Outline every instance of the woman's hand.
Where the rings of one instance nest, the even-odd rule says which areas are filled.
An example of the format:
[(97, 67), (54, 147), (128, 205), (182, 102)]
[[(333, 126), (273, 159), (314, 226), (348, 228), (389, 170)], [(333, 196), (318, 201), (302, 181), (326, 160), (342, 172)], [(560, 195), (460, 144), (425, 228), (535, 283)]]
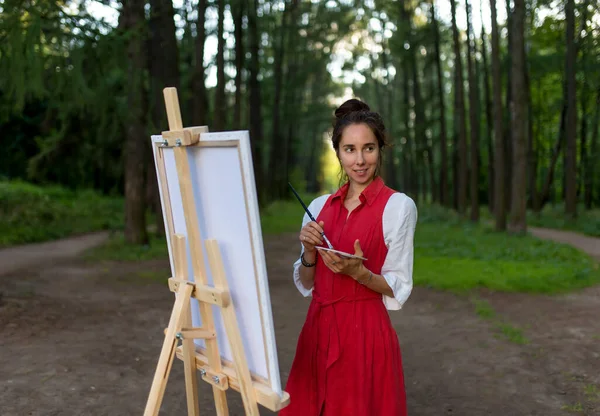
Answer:
[[(363, 260), (355, 258), (347, 258), (325, 250), (320, 250), (320, 254), (326, 266), (335, 273), (348, 275), (356, 279), (362, 271), (363, 267)], [(354, 255), (362, 257), (363, 255), (359, 240), (355, 240), (354, 247), (355, 251)]]
[(323, 228), (324, 222), (320, 221), (318, 225), (315, 221), (311, 221), (306, 224), (301, 230), (299, 238), (301, 242), (304, 247), (304, 251), (311, 253), (315, 252), (317, 245), (322, 245), (323, 243), (322, 234), (323, 236)]

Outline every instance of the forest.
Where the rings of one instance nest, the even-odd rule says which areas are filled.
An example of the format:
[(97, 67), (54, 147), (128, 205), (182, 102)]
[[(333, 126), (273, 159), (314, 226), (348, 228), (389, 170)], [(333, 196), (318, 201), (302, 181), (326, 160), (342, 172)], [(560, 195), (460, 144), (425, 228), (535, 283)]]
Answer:
[(148, 221), (161, 221), (156, 175), (151, 160), (150, 136), (168, 129), (161, 90), (168, 86), (177, 87), (185, 126), (207, 125), (211, 131), (250, 130), (257, 191), (261, 206), (289, 197), (288, 180), (305, 193), (318, 194), (338, 185), (329, 139), (334, 109), (347, 98), (359, 97), (383, 115), (392, 145), (384, 151), (386, 184), (411, 196), (419, 204), (442, 205), (475, 222), (488, 218), (497, 230), (523, 234), (527, 228), (527, 212), (538, 213), (551, 204), (561, 210), (564, 219), (572, 219), (600, 206), (599, 127), (600, 111), (600, 17), (597, 0), (507, 0), (340, 1), (194, 0), (97, 0), (3, 0), (0, 9), (0, 179), (46, 186), (57, 184), (73, 190), (94, 190), (104, 195), (124, 197), (125, 240), (133, 244), (146, 242)]

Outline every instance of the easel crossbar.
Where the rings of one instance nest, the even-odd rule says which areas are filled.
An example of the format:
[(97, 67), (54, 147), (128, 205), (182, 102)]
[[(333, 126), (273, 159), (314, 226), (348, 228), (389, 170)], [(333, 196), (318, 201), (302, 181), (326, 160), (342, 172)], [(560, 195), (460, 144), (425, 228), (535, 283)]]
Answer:
[[(252, 384), (256, 399), (259, 404), (274, 412), (281, 410), (289, 404), (290, 398), (289, 394), (284, 391), (282, 398), (277, 394), (267, 385), (253, 377)], [(240, 386), (234, 369), (224, 364), (221, 371), (226, 375), (231, 388), (240, 393)], [(208, 368), (208, 358), (201, 352), (196, 349), (195, 356), (196, 368), (201, 371)], [(176, 357), (183, 360), (183, 351), (181, 347), (176, 348)], [(209, 382), (211, 380), (204, 380)]]

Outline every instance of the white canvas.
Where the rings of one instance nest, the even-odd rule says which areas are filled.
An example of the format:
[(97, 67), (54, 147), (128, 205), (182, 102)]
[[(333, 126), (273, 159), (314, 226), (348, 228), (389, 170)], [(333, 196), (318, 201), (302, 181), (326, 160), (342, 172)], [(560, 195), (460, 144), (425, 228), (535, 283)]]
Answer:
[[(199, 141), (204, 145), (186, 147), (195, 203), (209, 285), (213, 284), (204, 243), (205, 239), (217, 239), (222, 255), (225, 271), (240, 330), (248, 365), (252, 373), (266, 379), (274, 392), (282, 396), (266, 267), (250, 147), (249, 135), (247, 131), (203, 133)], [(162, 136), (152, 136), (155, 165), (158, 170), (158, 163), (164, 163), (168, 189), (169, 201), (165, 201), (165, 195), (161, 188), (161, 198), (166, 225), (169, 220), (165, 204), (169, 204), (175, 234), (185, 235), (189, 278), (193, 280), (193, 272), (187, 235), (185, 219), (173, 149), (158, 146), (163, 141)], [(219, 307), (213, 306), (213, 313), (221, 356), (227, 361), (234, 361)], [(202, 326), (197, 300), (192, 299), (192, 320), (195, 327)], [(169, 240), (169, 253), (172, 271), (174, 273), (172, 248)], [(195, 340), (199, 346), (204, 347), (204, 340)]]

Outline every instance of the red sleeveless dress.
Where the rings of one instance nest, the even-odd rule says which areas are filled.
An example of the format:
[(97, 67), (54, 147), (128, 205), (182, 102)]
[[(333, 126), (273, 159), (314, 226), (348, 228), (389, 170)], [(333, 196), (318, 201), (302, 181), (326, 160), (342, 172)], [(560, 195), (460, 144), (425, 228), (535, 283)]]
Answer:
[[(380, 294), (358, 283), (351, 277), (334, 273), (325, 266), (321, 259), (317, 256), (313, 297), (298, 341), (296, 354), (285, 390), (290, 394), (290, 404), (279, 413), (284, 416), (406, 416), (407, 412), (401, 353), (398, 339)], [(324, 230), (335, 249), (354, 253), (354, 241), (358, 238), (366, 259), (365, 266), (375, 274), (380, 274), (387, 252), (383, 234), (382, 219), (385, 206), (394, 191), (384, 185), (380, 178), (376, 178), (360, 195), (361, 204), (349, 214), (343, 203), (348, 189), (348, 183), (329, 197), (318, 216), (317, 221), (324, 221)]]

